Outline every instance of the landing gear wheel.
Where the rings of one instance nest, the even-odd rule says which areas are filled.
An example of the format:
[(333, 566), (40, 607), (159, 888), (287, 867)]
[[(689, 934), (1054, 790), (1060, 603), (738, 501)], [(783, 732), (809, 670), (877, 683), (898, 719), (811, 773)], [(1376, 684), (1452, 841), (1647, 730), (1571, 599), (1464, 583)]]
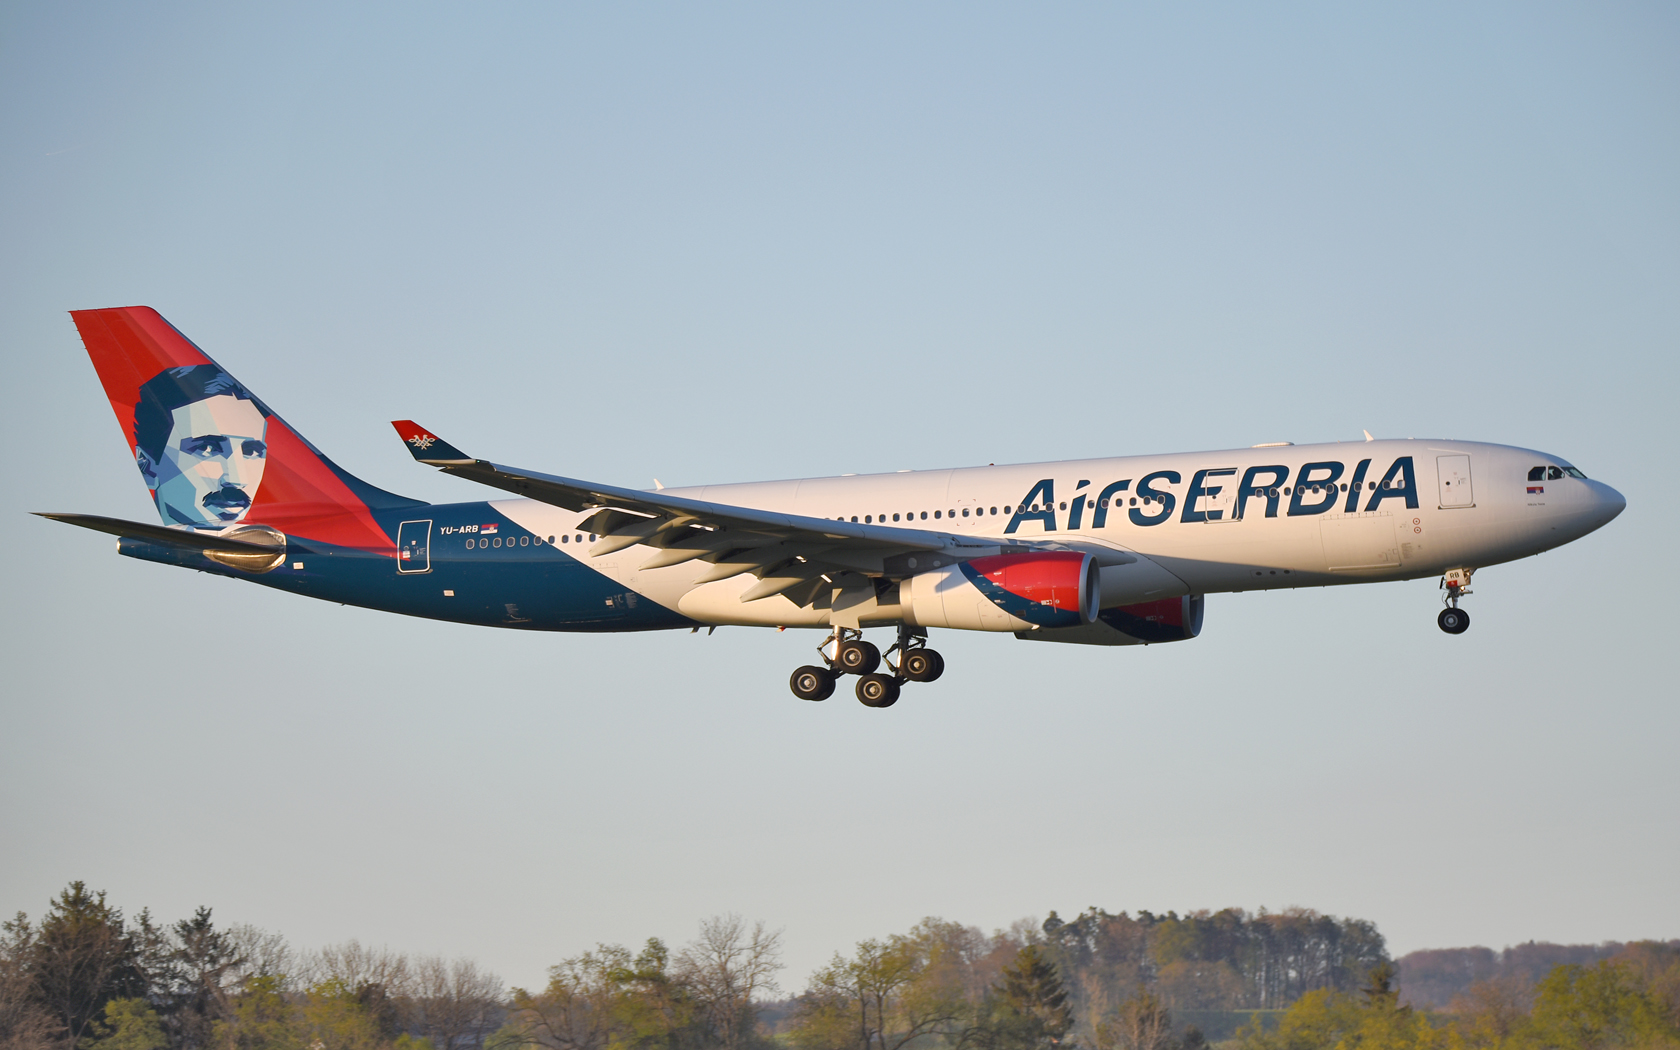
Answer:
[(821, 701), (827, 699), (833, 693), (835, 686), (835, 674), (826, 668), (808, 665), (799, 667), (792, 675), (789, 684), (793, 693), (802, 700), (813, 701)]
[(842, 642), (837, 651), (834, 662), (837, 670), (841, 672), (862, 675), (870, 675), (880, 666), (881, 656), (878, 648), (869, 642), (858, 639)]
[(892, 677), (884, 674), (869, 673), (861, 676), (857, 683), (855, 691), (860, 702), (869, 707), (878, 708), (890, 707), (899, 700), (900, 690), (898, 681)]
[(1453, 608), (1442, 609), (1438, 617), (1438, 626), (1446, 633), (1455, 635), (1465, 633), (1470, 623), (1470, 619), (1467, 612), (1461, 609)]
[(905, 677), (911, 681), (921, 683), (933, 682), (942, 675), (944, 668), (943, 657), (936, 651), (924, 648), (908, 650), (901, 659), (900, 667)]

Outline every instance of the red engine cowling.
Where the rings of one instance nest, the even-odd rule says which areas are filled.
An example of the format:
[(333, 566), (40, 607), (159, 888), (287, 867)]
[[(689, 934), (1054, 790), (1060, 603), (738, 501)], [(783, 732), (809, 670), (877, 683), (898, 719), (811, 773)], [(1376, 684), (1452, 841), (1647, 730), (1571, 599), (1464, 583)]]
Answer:
[(1035, 552), (973, 559), (917, 575), (901, 583), (901, 603), (907, 613), (906, 621), (915, 626), (994, 631), (1028, 631), (1037, 628), (1073, 627), (1091, 623), (1097, 618), (1100, 593), (1098, 567), (1090, 555), (1071, 552)]
[(1203, 620), (1204, 602), (1202, 595), (1186, 595), (1156, 601), (1102, 610), (1098, 618), (1107, 625), (1139, 642), (1150, 643), (1184, 640), (1196, 637), (1200, 632)]

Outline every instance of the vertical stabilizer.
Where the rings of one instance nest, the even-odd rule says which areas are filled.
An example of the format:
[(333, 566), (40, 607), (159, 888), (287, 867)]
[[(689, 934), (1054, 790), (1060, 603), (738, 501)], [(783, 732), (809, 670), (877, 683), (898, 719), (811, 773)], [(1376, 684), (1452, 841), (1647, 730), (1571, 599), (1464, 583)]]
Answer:
[(238, 524), (266, 524), (288, 534), (346, 547), (394, 550), (394, 542), (380, 527), (371, 512), (424, 504), (376, 488), (343, 471), (149, 306), (71, 312), (163, 524), (210, 531)]

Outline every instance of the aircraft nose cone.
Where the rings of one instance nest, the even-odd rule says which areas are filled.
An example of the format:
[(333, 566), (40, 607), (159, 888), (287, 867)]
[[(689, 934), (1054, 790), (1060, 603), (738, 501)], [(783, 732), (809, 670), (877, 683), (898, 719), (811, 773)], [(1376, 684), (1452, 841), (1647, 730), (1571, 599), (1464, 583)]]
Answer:
[(1598, 520), (1596, 527), (1600, 527), (1617, 517), (1626, 507), (1626, 499), (1620, 492), (1609, 486), (1600, 482), (1593, 481), (1589, 483), (1594, 495)]

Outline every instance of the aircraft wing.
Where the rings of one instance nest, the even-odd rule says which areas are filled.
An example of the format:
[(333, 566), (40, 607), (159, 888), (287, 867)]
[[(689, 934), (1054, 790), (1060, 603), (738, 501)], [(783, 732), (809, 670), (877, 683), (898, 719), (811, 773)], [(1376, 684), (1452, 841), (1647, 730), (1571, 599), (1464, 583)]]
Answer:
[(793, 600), (815, 595), (836, 571), (893, 577), (907, 576), (920, 569), (939, 564), (924, 555), (949, 554), (953, 558), (971, 558), (1031, 545), (998, 543), (927, 530), (899, 528), (788, 514), (570, 479), (474, 459), (412, 421), (392, 421), (415, 460), (452, 474), (572, 511), (595, 511), (575, 528), (600, 536), (588, 553), (598, 557), (640, 544), (661, 549), (640, 567), (647, 570), (694, 560), (711, 563), (694, 582), (703, 583), (751, 571), (761, 581), (742, 594), (743, 602), (785, 593)]

